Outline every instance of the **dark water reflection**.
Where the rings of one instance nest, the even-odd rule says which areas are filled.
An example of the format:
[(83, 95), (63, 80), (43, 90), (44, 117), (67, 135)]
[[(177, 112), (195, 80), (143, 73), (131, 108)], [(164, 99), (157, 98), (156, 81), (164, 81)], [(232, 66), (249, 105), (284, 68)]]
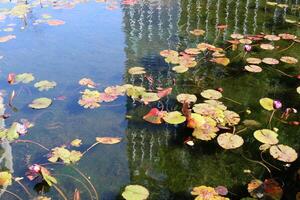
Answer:
[[(154, 80), (154, 86), (173, 87), (174, 94), (166, 98), (163, 103), (167, 110), (181, 109), (175, 98), (178, 93), (193, 93), (197, 95), (204, 89), (209, 88), (224, 87), (225, 95), (242, 103), (240, 105), (224, 100), (230, 109), (239, 112), (248, 107), (252, 109), (252, 115), (241, 114), (242, 119), (249, 118), (264, 122), (268, 115), (259, 108), (258, 99), (265, 96), (280, 99), (287, 105), (299, 108), (299, 95), (291, 92), (298, 84), (272, 71), (254, 75), (244, 74), (240, 68), (225, 69), (207, 62), (191, 73), (180, 75), (174, 74), (158, 53), (165, 49), (183, 50), (188, 47), (193, 47), (200, 42), (215, 43), (222, 46), (232, 33), (253, 34), (263, 32), (271, 34), (286, 32), (300, 35), (299, 26), (284, 22), (285, 18), (299, 21), (299, 1), (277, 1), (289, 4), (289, 8), (281, 8), (266, 6), (266, 1), (256, 0), (159, 0), (155, 1), (139, 0), (137, 4), (129, 6), (111, 1), (104, 3), (96, 3), (92, 1), (75, 1), (76, 5), (71, 9), (54, 9), (45, 6), (33, 8), (27, 19), (28, 26), (21, 30), (24, 21), (10, 18), (0, 24), (2, 30), (10, 23), (15, 23), (13, 34), (18, 37), (14, 40), (0, 44), (0, 54), (5, 56), (0, 62), (1, 75), (0, 86), (9, 93), (14, 89), (20, 92), (14, 103), (21, 110), (4, 123), (10, 124), (15, 120), (25, 118), (35, 121), (36, 125), (24, 139), (31, 139), (50, 147), (68, 143), (76, 138), (82, 138), (84, 145), (78, 149), (83, 150), (93, 143), (96, 136), (117, 136), (125, 138), (121, 144), (109, 146), (100, 145), (93, 149), (80, 162), (77, 167), (90, 177), (102, 199), (121, 199), (120, 193), (127, 184), (141, 184), (148, 188), (151, 194), (150, 199), (192, 199), (189, 193), (192, 187), (203, 184), (212, 186), (225, 185), (233, 192), (230, 197), (235, 200), (247, 195), (246, 185), (252, 178), (243, 173), (243, 169), (251, 169), (255, 176), (262, 179), (269, 176), (264, 168), (241, 157), (242, 154), (253, 159), (259, 159), (258, 143), (254, 141), (251, 130), (244, 133), (246, 144), (241, 149), (234, 151), (225, 151), (218, 147), (216, 142), (201, 142), (191, 149), (183, 144), (184, 138), (191, 134), (191, 130), (166, 125), (156, 126), (148, 124), (141, 119), (151, 108), (162, 104), (143, 106), (123, 97), (96, 110), (87, 110), (76, 104), (80, 96), (78, 80), (86, 76), (98, 82), (100, 90), (112, 85), (127, 83), (132, 83), (149, 86), (145, 78), (135, 78), (127, 74), (127, 68), (134, 66), (144, 66)], [(13, 143), (13, 157), (6, 158), (12, 162), (16, 177), (23, 177), (28, 164), (46, 162), (48, 152), (42, 152), (34, 146)], [(33, 72), (37, 80), (54, 80), (59, 84), (55, 89), (47, 92), (39, 92), (30, 85), (7, 86), (6, 75), (11, 72), (20, 73)], [(77, 176), (70, 167), (52, 166), (55, 171), (61, 186), (70, 197), (77, 186), (82, 192), (82, 199), (89, 199), (88, 194), (82, 186), (73, 180), (60, 174)], [(272, 163), (284, 169), (280, 172), (274, 171), (274, 175), (281, 181), (287, 180), (285, 189), (286, 193), (285, 199), (294, 199), (298, 187), (291, 177), (300, 165), (298, 160), (291, 168), (285, 170), (280, 163)], [(280, 141), (299, 150), (299, 129), (276, 122), (273, 124), (281, 130)], [(26, 105), (36, 98), (42, 96), (54, 98), (62, 95), (68, 98), (63, 101), (57, 101), (47, 110), (38, 111), (29, 109)], [(51, 27), (44, 24), (34, 25), (34, 21), (46, 13), (56, 18), (66, 21), (65, 26)], [(206, 30), (204, 37), (193, 37), (188, 31), (198, 28)], [(27, 198), (20, 186), (13, 186), (8, 189)], [(299, 46), (284, 53), (299, 58)], [(219, 34), (216, 25), (227, 24), (228, 28)], [(238, 60), (233, 66), (244, 66), (243, 62)], [(56, 199), (55, 192), (50, 188), (49, 195)], [(3, 195), (0, 199), (13, 199), (8, 195)], [(0, 8), (12, 5), (3, 2)], [(259, 52), (259, 56), (263, 57), (270, 54)], [(298, 71), (294, 69), (286, 70), (293, 73)], [(131, 115), (131, 119), (126, 119), (126, 115)], [(33, 184), (25, 182), (33, 189)], [(1, 36), (7, 35), (2, 31)]]

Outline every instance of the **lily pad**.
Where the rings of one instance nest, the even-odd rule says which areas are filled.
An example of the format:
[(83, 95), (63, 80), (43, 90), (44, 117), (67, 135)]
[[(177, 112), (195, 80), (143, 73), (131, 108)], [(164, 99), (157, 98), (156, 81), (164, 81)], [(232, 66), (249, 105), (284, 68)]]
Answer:
[(296, 160), (298, 156), (296, 151), (292, 148), (286, 145), (279, 144), (279, 145), (272, 146), (270, 149), (270, 153), (272, 156), (274, 158), (281, 161), (291, 163), (289, 162), (294, 162)]
[(141, 67), (131, 67), (130, 69), (129, 67), (128, 73), (132, 75), (138, 75), (145, 74), (146, 73), (145, 68)]
[(64, 147), (56, 147), (51, 150), (51, 155), (49, 159), (47, 159), (51, 162), (56, 162), (60, 159), (61, 160), (66, 164), (75, 163), (81, 159), (82, 155), (82, 153), (74, 150), (70, 151)]
[(82, 143), (82, 140), (78, 139), (76, 139), (72, 141), (71, 144), (71, 145), (75, 147), (79, 147)]
[(205, 91), (201, 92), (201, 96), (207, 99), (212, 99), (214, 100), (222, 98), (222, 93), (216, 90), (210, 89), (206, 89), (208, 90), (203, 90)]
[(274, 105), (273, 107), (274, 101), (275, 100), (268, 98), (263, 98), (259, 100), (260, 105), (265, 109), (269, 111), (275, 110), (274, 109)]
[(235, 149), (243, 145), (244, 141), (243, 138), (238, 135), (237, 135), (230, 133), (223, 133), (218, 136), (217, 141), (220, 146), (225, 149)]
[(297, 93), (300, 94), (300, 86), (296, 88)]
[(246, 59), (247, 63), (251, 64), (255, 64), (256, 65), (261, 63), (263, 61), (259, 58), (256, 58), (250, 57)]
[(157, 93), (147, 92), (146, 92), (142, 94), (142, 96), (141, 100), (146, 103), (150, 102), (154, 102), (159, 100), (160, 99)]
[(122, 193), (122, 197), (127, 200), (146, 200), (149, 196), (149, 191), (144, 187), (140, 185), (128, 185), (127, 187), (126, 185), (124, 192)]
[(276, 48), (272, 45), (270, 44), (260, 44), (260, 48), (266, 50), (272, 50)]
[(31, 104), (29, 104), (29, 108), (30, 107), (34, 109), (43, 109), (48, 107), (52, 104), (52, 100), (48, 98), (42, 97), (44, 98), (40, 98), (33, 100)]
[(272, 65), (276, 65), (280, 63), (279, 62), (277, 59), (271, 58), (263, 58), (262, 62), (266, 64)]
[(182, 115), (183, 114), (177, 111), (173, 111), (173, 112), (166, 113), (166, 114), (163, 118), (164, 121), (170, 124), (175, 124), (173, 125), (180, 124), (186, 121), (186, 117)]
[(225, 57), (220, 57), (218, 58), (212, 58), (211, 61), (216, 63), (219, 64), (224, 65), (222, 66), (227, 66), (230, 62), (229, 58)]
[(249, 72), (257, 73), (262, 72), (262, 68), (256, 65), (248, 65), (244, 67), (246, 71), (247, 70)]
[(272, 145), (277, 144), (279, 142), (277, 138), (278, 136), (279, 135), (275, 132), (269, 129), (259, 129), (261, 130), (256, 130), (254, 133), (254, 137), (259, 141), (265, 144), (269, 144)]
[(189, 68), (184, 66), (179, 65), (174, 67), (173, 66), (172, 70), (178, 73), (182, 73), (187, 72)]
[(270, 41), (276, 41), (280, 40), (280, 37), (276, 35), (265, 35), (264, 38)]
[(293, 57), (288, 56), (284, 56), (280, 58), (280, 62), (281, 61), (288, 64), (294, 64), (298, 63), (298, 59), (297, 59)]
[(184, 93), (177, 95), (177, 96), (176, 98), (178, 102), (183, 103), (195, 103), (197, 101), (197, 97), (195, 95), (191, 94), (185, 94)]
[(196, 36), (201, 36), (205, 34), (205, 31), (201, 29), (195, 29), (192, 31), (190, 31), (190, 33)]
[(143, 118), (144, 120), (154, 124), (160, 124), (162, 123), (162, 119), (166, 113), (165, 111), (161, 111), (156, 108), (152, 108)]
[(44, 91), (44, 90), (48, 91), (48, 90), (53, 88), (57, 85), (56, 82), (52, 81), (45, 80), (41, 81), (40, 81), (34, 84), (34, 87), (38, 88), (39, 91)]
[(22, 82), (23, 83), (28, 83), (32, 82), (35, 78), (34, 78), (33, 74), (29, 73), (21, 73), (23, 74), (19, 74), (15, 76), (15, 82), (18, 83)]
[(99, 143), (104, 144), (116, 144), (121, 142), (122, 138), (118, 137), (96, 137), (96, 141)]

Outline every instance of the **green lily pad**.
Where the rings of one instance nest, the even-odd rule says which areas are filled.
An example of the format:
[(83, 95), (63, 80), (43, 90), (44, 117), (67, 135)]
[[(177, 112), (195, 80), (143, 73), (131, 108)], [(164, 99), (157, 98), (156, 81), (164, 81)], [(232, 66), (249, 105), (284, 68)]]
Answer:
[(35, 109), (43, 109), (49, 107), (51, 105), (52, 101), (51, 99), (43, 97), (44, 98), (40, 98), (33, 100), (31, 104), (29, 104), (29, 107)]
[(23, 83), (29, 83), (35, 79), (33, 75), (34, 74), (28, 73), (21, 73), (23, 74), (19, 74), (15, 76), (15, 82), (18, 83), (22, 82)]
[(174, 112), (170, 112), (166, 114), (167, 115), (163, 117), (163, 120), (168, 123), (171, 124), (175, 124), (173, 125), (180, 124), (186, 121), (186, 117), (182, 115), (183, 114), (177, 111), (172, 111)]
[(201, 92), (201, 96), (207, 99), (215, 99), (213, 100), (220, 99), (222, 97), (222, 93), (216, 90), (210, 89), (206, 89), (208, 90), (203, 90), (205, 91)]
[(146, 92), (142, 94), (142, 99), (140, 99), (144, 102), (154, 102), (159, 100), (160, 99), (157, 93), (154, 93)]
[(34, 84), (34, 87), (38, 88), (39, 91), (43, 91), (46, 90), (46, 91), (53, 88), (57, 85), (56, 82), (52, 81), (44, 80), (39, 82), (38, 82)]
[(127, 200), (145, 200), (147, 199), (149, 195), (149, 191), (144, 187), (140, 185), (129, 185), (125, 187), (125, 191), (122, 193), (122, 197)]
[(70, 151), (64, 147), (55, 147), (57, 148), (53, 148), (52, 151), (51, 157), (48, 160), (51, 162), (56, 162), (60, 159), (61, 160), (66, 164), (75, 163), (81, 159), (82, 155), (82, 153), (74, 150)]
[(259, 141), (265, 144), (268, 144), (273, 145), (278, 143), (279, 142), (277, 138), (278, 136), (279, 135), (275, 132), (269, 129), (262, 129), (260, 130), (256, 130), (254, 133), (254, 137)]
[(274, 100), (269, 98), (261, 98), (259, 102), (262, 107), (267, 110), (270, 111), (274, 110), (273, 104), (274, 102)]

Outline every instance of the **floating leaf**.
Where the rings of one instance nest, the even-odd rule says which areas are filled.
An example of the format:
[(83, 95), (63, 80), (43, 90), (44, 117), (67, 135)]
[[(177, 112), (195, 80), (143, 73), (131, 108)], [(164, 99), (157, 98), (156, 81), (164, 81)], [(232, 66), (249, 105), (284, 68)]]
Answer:
[(173, 125), (180, 124), (186, 121), (186, 117), (182, 115), (183, 114), (177, 111), (173, 111), (173, 112), (166, 113), (166, 114), (163, 118), (164, 121), (170, 124), (175, 124)]
[(269, 129), (259, 129), (261, 130), (256, 130), (254, 133), (254, 137), (259, 141), (265, 144), (269, 144), (272, 145), (277, 144), (279, 142), (277, 138), (278, 136), (279, 135), (275, 132)]
[(191, 192), (192, 195), (196, 195), (197, 197), (196, 196), (195, 200), (228, 200), (230, 199), (225, 197), (219, 196), (220, 195), (216, 192), (215, 188), (209, 187), (202, 185), (203, 186), (194, 187), (192, 191)]
[(261, 72), (262, 70), (262, 68), (256, 65), (248, 65), (244, 67), (245, 69), (246, 70), (250, 72), (257, 73)]
[(249, 184), (248, 182), (248, 188), (247, 186), (248, 191), (252, 197), (257, 198), (262, 198), (264, 195), (264, 189), (263, 182), (257, 179), (252, 180)]
[(215, 100), (205, 100), (204, 102), (218, 109), (225, 111), (227, 108), (223, 103), (224, 102), (222, 102)]
[(57, 184), (57, 182), (56, 178), (54, 178), (51, 174), (45, 167), (41, 167), (40, 172), (44, 180), (46, 181), (49, 186), (52, 186), (53, 184)]
[(0, 37), (0, 43), (3, 43), (16, 38), (16, 36), (14, 35), (8, 35), (6, 36)]
[(29, 11), (30, 7), (30, 5), (24, 4), (19, 4), (15, 6), (15, 8), (14, 6), (10, 12), (11, 15), (17, 17), (24, 18)]
[(161, 111), (156, 108), (153, 108), (149, 111), (150, 112), (143, 117), (144, 120), (154, 124), (160, 124), (162, 123), (162, 119), (166, 113), (165, 111)]
[(160, 52), (160, 55), (164, 57), (174, 56), (175, 57), (179, 55), (177, 51), (171, 50), (164, 50)]
[(252, 40), (248, 39), (241, 39), (238, 41), (242, 44), (251, 44), (252, 42)]
[(283, 33), (281, 34), (278, 35), (278, 36), (285, 40), (293, 40), (297, 38), (297, 36), (291, 34)]
[(201, 51), (197, 48), (188, 48), (183, 51), (186, 53), (192, 55), (198, 55), (200, 52)]
[(137, 99), (144, 93), (146, 89), (144, 87), (134, 86), (132, 88), (128, 88), (127, 91), (127, 95), (131, 97), (133, 99)]
[(195, 138), (206, 141), (211, 140), (217, 136), (216, 132), (220, 131), (219, 130), (217, 126), (216, 128), (217, 124), (216, 121), (210, 117), (204, 117), (204, 121), (203, 123), (201, 119), (201, 125), (198, 121), (199, 124), (196, 124), (196, 126), (192, 134)]
[(142, 96), (141, 101), (145, 102), (145, 103), (158, 101), (160, 99), (157, 93), (147, 92), (143, 93), (141, 96), (141, 98)]
[(190, 33), (196, 36), (200, 36), (204, 35), (205, 31), (201, 29), (195, 29), (192, 31), (190, 31)]
[(247, 119), (243, 121), (243, 123), (245, 126), (252, 127), (257, 127), (261, 126), (261, 124), (255, 120)]
[(275, 100), (268, 98), (263, 98), (259, 100), (260, 105), (265, 109), (269, 111), (275, 110), (274, 109), (274, 105), (273, 107), (274, 101)]
[(280, 40), (280, 37), (276, 35), (265, 35), (264, 38), (270, 41), (276, 41)]
[(88, 89), (86, 89), (83, 93), (82, 91), (82, 96), (80, 100), (77, 102), (82, 106), (84, 106), (84, 108), (91, 108), (91, 109), (100, 107), (100, 106), (99, 102), (101, 101), (100, 97), (100, 93), (96, 90), (92, 91)]
[(177, 95), (177, 97), (176, 97), (178, 102), (183, 103), (195, 103), (197, 101), (197, 97), (195, 95), (191, 94), (182, 94), (184, 93)]
[(288, 56), (284, 56), (280, 58), (280, 62), (281, 61), (288, 64), (294, 64), (298, 63), (298, 60), (296, 58)]
[(235, 34), (231, 34), (230, 37), (234, 39), (241, 39), (245, 37), (243, 35), (238, 33), (233, 33)]
[(201, 92), (201, 96), (207, 99), (215, 99), (213, 100), (220, 99), (222, 97), (222, 93), (216, 90), (210, 89), (206, 89), (208, 90), (203, 90), (205, 91)]
[(86, 86), (90, 88), (95, 88), (97, 84), (95, 82), (88, 78), (82, 78), (79, 82), (80, 85)]
[(100, 93), (99, 100), (99, 102), (111, 102), (117, 99), (119, 97), (117, 96), (113, 96), (106, 93)]
[(72, 141), (71, 144), (71, 145), (75, 147), (79, 147), (82, 143), (82, 140), (78, 139), (76, 139)]
[(52, 81), (45, 80), (41, 81), (40, 81), (34, 84), (34, 87), (38, 88), (39, 91), (44, 91), (44, 90), (48, 91), (48, 90), (53, 88), (57, 85), (56, 82)]
[(275, 47), (273, 45), (269, 44), (260, 44), (260, 48), (266, 50), (273, 50)]
[(252, 64), (259, 64), (263, 61), (259, 58), (253, 58), (251, 57), (246, 59), (247, 63)]
[(189, 68), (184, 66), (179, 65), (179, 66), (172, 67), (172, 70), (178, 73), (182, 73), (187, 72)]
[(171, 94), (173, 89), (171, 88), (167, 88), (162, 90), (161, 90), (157, 92), (158, 97), (161, 98), (162, 98), (169, 95), (170, 94)]
[(238, 135), (233, 134), (229, 133), (223, 133), (218, 136), (217, 141), (220, 146), (225, 149), (235, 149), (243, 145), (244, 141), (243, 138)]
[(265, 179), (264, 184), (264, 194), (272, 199), (280, 200), (282, 196), (283, 192), (283, 190), (278, 182), (273, 179)]
[(224, 186), (216, 186), (218, 187), (214, 188), (216, 192), (220, 195), (224, 196), (228, 194), (228, 189)]
[(35, 79), (33, 75), (34, 74), (28, 73), (21, 73), (23, 74), (19, 74), (15, 76), (15, 83), (21, 83), (19, 82), (25, 83), (29, 83)]
[(271, 146), (270, 144), (263, 144), (259, 146), (259, 150), (264, 151), (268, 150)]
[(29, 108), (30, 107), (34, 109), (43, 109), (49, 107), (51, 105), (52, 101), (51, 99), (43, 97), (44, 98), (40, 98), (33, 100), (31, 104), (29, 104)]
[(224, 110), (224, 115), (225, 123), (231, 126), (236, 125), (240, 122), (240, 118), (239, 114), (235, 113), (237, 112), (227, 110), (225, 112)]
[(297, 93), (300, 94), (300, 86), (296, 88)]
[(138, 75), (145, 74), (146, 73), (145, 68), (141, 67), (131, 67), (130, 69), (129, 67), (128, 73), (132, 75)]
[(274, 158), (281, 161), (286, 162), (294, 162), (297, 158), (298, 156), (296, 151), (292, 148), (286, 145), (279, 144), (279, 145), (272, 146), (270, 149), (270, 153), (272, 156)]
[(122, 197), (127, 200), (145, 200), (147, 199), (149, 195), (149, 191), (144, 187), (140, 185), (128, 185), (127, 187), (126, 185), (124, 192), (122, 193)]
[(12, 176), (10, 172), (6, 171), (2, 171), (1, 173), (0, 171), (0, 186), (5, 187), (12, 184)]
[(74, 150), (70, 151), (64, 147), (56, 147), (51, 150), (51, 155), (49, 159), (47, 159), (51, 162), (56, 162), (60, 159), (61, 160), (66, 164), (75, 163), (81, 159), (82, 155), (82, 153)]
[(221, 58), (212, 58), (211, 61), (216, 63), (219, 64), (224, 65), (222, 66), (227, 66), (230, 62), (229, 58), (223, 57), (219, 57)]
[(48, 25), (53, 26), (58, 26), (63, 25), (66, 23), (64, 21), (55, 19), (50, 19), (52, 20), (47, 20)]
[(96, 137), (96, 141), (99, 143), (104, 144), (116, 144), (121, 142), (122, 138), (118, 137)]

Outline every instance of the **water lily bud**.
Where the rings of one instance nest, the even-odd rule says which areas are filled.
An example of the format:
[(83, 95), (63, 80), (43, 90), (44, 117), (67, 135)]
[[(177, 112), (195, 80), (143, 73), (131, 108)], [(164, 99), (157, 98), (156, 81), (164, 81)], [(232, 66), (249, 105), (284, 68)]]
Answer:
[(36, 173), (39, 173), (41, 169), (41, 166), (37, 164), (33, 164), (35, 165), (31, 165), (29, 168), (29, 170), (30, 170)]
[(282, 103), (278, 100), (274, 100), (273, 105), (274, 109), (280, 109), (282, 107)]
[(297, 109), (293, 108), (292, 107), (292, 112), (296, 114), (297, 113)]
[(252, 46), (250, 45), (244, 45), (244, 51), (249, 52), (252, 50)]
[(220, 87), (216, 89), (218, 91), (222, 93), (224, 91), (222, 87)]
[(275, 127), (272, 129), (276, 132), (278, 132), (279, 129)]
[(295, 78), (300, 79), (300, 74), (295, 76), (297, 77)]
[(300, 122), (298, 121), (292, 121), (288, 123), (291, 125), (298, 126), (300, 125)]

